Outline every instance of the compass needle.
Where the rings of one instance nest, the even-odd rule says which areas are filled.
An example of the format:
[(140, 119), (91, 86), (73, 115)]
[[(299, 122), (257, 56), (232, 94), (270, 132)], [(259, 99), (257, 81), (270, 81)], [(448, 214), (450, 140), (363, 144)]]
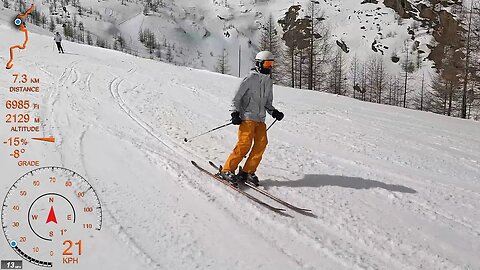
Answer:
[(51, 206), (48, 217), (46, 222), (47, 224), (51, 222), (53, 222), (57, 224), (57, 219), (55, 213), (54, 208), (55, 207)]

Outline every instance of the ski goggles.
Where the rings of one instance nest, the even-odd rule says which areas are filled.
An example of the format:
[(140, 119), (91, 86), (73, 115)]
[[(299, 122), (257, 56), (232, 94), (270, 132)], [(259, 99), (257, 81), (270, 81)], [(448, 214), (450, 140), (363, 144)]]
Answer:
[(263, 62), (263, 68), (269, 69), (273, 68), (273, 66), (274, 60), (266, 60), (264, 61)]

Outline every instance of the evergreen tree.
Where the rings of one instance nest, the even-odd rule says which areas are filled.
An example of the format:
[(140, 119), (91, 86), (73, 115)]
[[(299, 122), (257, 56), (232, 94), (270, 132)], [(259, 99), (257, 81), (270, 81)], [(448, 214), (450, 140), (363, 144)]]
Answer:
[(440, 74), (435, 74), (432, 79), (431, 90), (432, 88), (432, 106), (431, 111), (436, 113), (443, 114), (447, 114), (447, 105), (448, 101), (449, 93), (447, 86), (447, 84)]
[(359, 91), (361, 91), (359, 84), (358, 86), (360, 67), (360, 63), (358, 58), (356, 54), (355, 54), (351, 61), (350, 72), (349, 70), (350, 77), (352, 81), (353, 95), (354, 98), (357, 98), (357, 95)]
[(74, 29), (72, 23), (69, 21), (67, 21), (64, 26), (63, 30), (64, 32), (64, 36), (67, 40), (69, 37), (72, 41), (73, 40), (74, 34)]
[(467, 12), (465, 20), (465, 25), (464, 27), (466, 31), (463, 35), (465, 46), (464, 51), (465, 49), (465, 57), (464, 64), (462, 93), (461, 110), (461, 118), (467, 118), (467, 99), (468, 85), (470, 78), (472, 64), (473, 50), (475, 46), (475, 38), (473, 35), (474, 27), (474, 1), (471, 1), (471, 4), (469, 8), (466, 8)]
[(415, 65), (413, 61), (412, 60), (412, 51), (409, 44), (409, 43), (408, 39), (404, 44), (403, 51), (404, 55), (402, 60), (401, 62), (401, 66), (403, 73), (404, 84), (403, 86), (404, 90), (403, 95), (403, 107), (406, 108), (407, 106), (407, 93), (409, 92), (408, 87), (409, 75), (415, 71)]
[(139, 41), (142, 43), (144, 43), (146, 39), (145, 40), (145, 35), (143, 30), (141, 29), (140, 29), (138, 34), (139, 38)]
[[(311, 29), (311, 20), (304, 18), (298, 18), (301, 7), (300, 5), (292, 5), (289, 9), (285, 14), (283, 18), (278, 21), (281, 26), (282, 26), (283, 32), (282, 40), (285, 40), (285, 45), (289, 48), (288, 52), (289, 60), (291, 67), (290, 72), (291, 86), (295, 88), (295, 79), (296, 75), (295, 68), (296, 55), (297, 51), (300, 52), (300, 56), (297, 58), (299, 62), (298, 66), (302, 66), (303, 62), (303, 50), (309, 47), (310, 43)], [(301, 74), (299, 77), (302, 78)]]
[(155, 34), (151, 30), (147, 29), (145, 32), (145, 40), (144, 44), (148, 49), (150, 54), (154, 54), (153, 53), (156, 47), (157, 41)]
[[(279, 40), (278, 36), (277, 27), (272, 15), (270, 14), (268, 18), (262, 27), (262, 31), (261, 36), (259, 49), (262, 51), (270, 51), (274, 55), (276, 59), (281, 59), (281, 49)], [(272, 79), (275, 83), (277, 80), (276, 72), (277, 68), (275, 64), (271, 76)], [(282, 61), (275, 61), (279, 63)]]
[(120, 33), (117, 37), (116, 42), (118, 42), (118, 43), (120, 50), (123, 50), (125, 46), (125, 41), (122, 35)]
[(228, 62), (228, 53), (225, 48), (221, 51), (223, 52), (218, 56), (217, 64), (215, 68), (215, 71), (222, 74), (229, 74), (230, 70)]
[(90, 31), (87, 31), (87, 37), (86, 35), (87, 44), (89, 45), (93, 45), (93, 41)]
[(55, 32), (56, 26), (55, 22), (54, 22), (53, 18), (50, 18), (49, 26), (49, 30), (52, 32)]
[(346, 91), (346, 66), (345, 59), (343, 55), (343, 51), (338, 48), (336, 54), (332, 62), (330, 75), (329, 73), (330, 90), (333, 94), (344, 95)]
[(306, 53), (307, 55), (307, 59), (308, 67), (307, 71), (308, 89), (312, 90), (315, 89), (316, 78), (318, 78), (318, 73), (316, 69), (323, 66), (321, 60), (318, 66), (318, 61), (323, 59), (318, 59), (318, 55), (322, 53), (322, 48), (329, 39), (328, 30), (323, 23), (324, 19), (324, 15), (322, 11), (316, 8), (316, 5), (319, 4), (319, 1), (310, 1), (310, 4), (307, 9), (305, 18), (310, 21), (309, 26), (307, 26), (309, 43), (308, 49)]
[(172, 63), (174, 59), (173, 60), (173, 55), (172, 46), (165, 41), (166, 46), (165, 47), (167, 48), (166, 57), (167, 62)]
[(162, 57), (162, 53), (161, 44), (159, 43), (157, 43), (156, 48), (157, 46), (156, 55), (161, 61)]
[(147, 16), (149, 15), (149, 5), (148, 3), (144, 3), (143, 12), (144, 15)]

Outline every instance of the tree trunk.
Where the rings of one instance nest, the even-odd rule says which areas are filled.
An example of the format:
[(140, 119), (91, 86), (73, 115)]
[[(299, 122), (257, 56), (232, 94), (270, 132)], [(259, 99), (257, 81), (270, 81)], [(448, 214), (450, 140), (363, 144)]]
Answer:
[(356, 88), (356, 83), (357, 67), (357, 63), (353, 64), (355, 65), (354, 68), (354, 76), (353, 80), (354, 92), (353, 90), (354, 94), (353, 96), (355, 100), (356, 98), (356, 91), (355, 86)]
[(238, 61), (238, 77), (241, 77), (241, 56), (242, 58), (241, 51), (241, 45), (239, 45), (238, 58), (239, 56)]
[(453, 95), (453, 83), (450, 83), (450, 86), (448, 94), (449, 94), (448, 110), (447, 113), (448, 116), (451, 116), (452, 107)]
[(448, 94), (449, 93), (445, 92), (444, 99), (443, 114), (444, 115), (446, 115), (447, 107)]
[(313, 19), (314, 15), (314, 10), (315, 4), (313, 3), (312, 2), (311, 30), (310, 52), (309, 70), (308, 85), (308, 89), (312, 90), (313, 88), (313, 67), (314, 63), (313, 62), (314, 56), (313, 58), (314, 50), (314, 23)]
[(420, 109), (422, 111), (423, 111), (423, 107), (424, 95), (424, 77), (425, 77), (423, 73), (422, 79), (421, 94)]
[(409, 53), (408, 48), (407, 46), (406, 61), (405, 75), (404, 88), (404, 94), (403, 107), (406, 108), (406, 101), (407, 91), (408, 75), (408, 61)]
[(472, 21), (473, 5), (474, 1), (471, 1), (471, 6), (469, 14), (469, 19), (467, 36), (466, 51), (465, 67), (463, 85), (462, 104), (462, 108), (461, 117), (465, 119), (467, 116), (467, 90), (468, 78), (470, 66), (470, 60), (471, 48), (470, 44), (471, 38), (471, 29)]
[(299, 88), (302, 89), (302, 64), (303, 54), (303, 50), (300, 50), (299, 68)]
[(295, 61), (294, 48), (290, 48), (291, 65), (291, 87), (294, 88), (295, 88), (295, 67), (294, 69)]

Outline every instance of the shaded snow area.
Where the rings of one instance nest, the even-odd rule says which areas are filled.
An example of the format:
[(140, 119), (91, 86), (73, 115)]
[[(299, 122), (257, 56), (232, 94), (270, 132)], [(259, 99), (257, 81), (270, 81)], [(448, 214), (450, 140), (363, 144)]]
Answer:
[[(316, 216), (312, 217), (288, 210), (288, 216), (279, 215), (250, 201), (200, 172), (189, 163), (193, 159), (210, 170), (207, 160), (222, 163), (233, 148), (236, 138), (236, 127), (230, 126), (187, 143), (182, 140), (228, 122), (230, 101), (240, 80), (236, 78), (143, 59), (113, 51), (66, 42), (64, 56), (52, 51), (52, 37), (31, 33), (28, 48), (16, 54), (14, 70), (0, 69), (0, 100), (23, 95), (8, 93), (13, 72), (41, 78), (41, 94), (24, 94), (42, 104), (40, 115), (44, 122), (43, 133), (57, 138), (55, 144), (33, 144), (29, 150), (42, 156), (43, 163), (70, 168), (87, 178), (96, 190), (104, 209), (104, 227), (84, 256), (82, 269), (105, 269), (435, 269), (480, 269), (480, 235), (480, 127), (478, 123), (400, 108), (362, 102), (344, 97), (275, 86), (275, 106), (286, 114), (284, 119), (269, 130), (269, 145), (257, 173), (265, 189), (293, 204), (312, 209)], [(9, 158), (7, 146), (0, 149), (1, 167), (0, 195), (4, 196), (13, 182), (25, 172)], [(6, 62), (10, 45), (22, 40), (22, 33), (1, 24), (0, 62)], [(0, 259), (17, 257), (5, 241), (0, 241)], [(4, 124), (0, 128), (1, 139), (9, 135), (9, 129)], [(23, 269), (35, 269), (27, 262)]]

